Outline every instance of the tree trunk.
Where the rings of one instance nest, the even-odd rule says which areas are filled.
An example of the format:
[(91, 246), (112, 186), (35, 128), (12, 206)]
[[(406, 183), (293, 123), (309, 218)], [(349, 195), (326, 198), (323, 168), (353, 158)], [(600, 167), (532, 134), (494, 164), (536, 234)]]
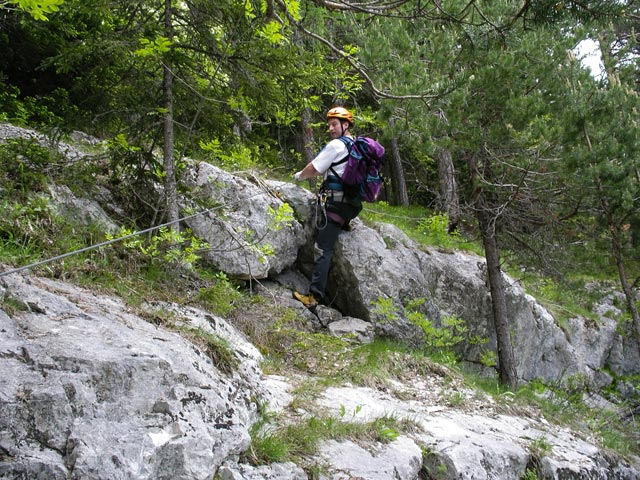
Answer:
[(409, 206), (409, 201), (404, 172), (399, 151), (397, 138), (393, 137), (391, 140), (391, 149), (392, 153), (391, 158), (391, 175), (393, 195), (393, 204), (401, 206)]
[(301, 116), (302, 130), (302, 142), (303, 140), (302, 150), (304, 163), (305, 165), (314, 159), (316, 152), (314, 146), (314, 136), (313, 129), (311, 125), (311, 116), (308, 109), (304, 109)]
[(517, 373), (515, 365), (515, 359), (512, 347), (507, 313), (505, 289), (500, 265), (499, 248), (494, 228), (492, 224), (493, 220), (488, 212), (480, 207), (477, 212), (484, 247), (487, 266), (487, 274), (490, 288), (493, 312), (494, 326), (496, 333), (499, 364), (499, 377), (502, 384), (514, 391), (517, 386)]
[(611, 212), (608, 200), (604, 194), (602, 185), (598, 184), (598, 189), (601, 196), (601, 204), (606, 215), (612, 248), (612, 253), (614, 257), (618, 271), (621, 284), (629, 310), (631, 314), (638, 349), (640, 353), (640, 317), (636, 304), (634, 291), (628, 280), (625, 267), (621, 244), (618, 234), (619, 230), (614, 221)]
[[(624, 263), (622, 249), (618, 235), (619, 230), (616, 224), (613, 220), (608, 200), (602, 185), (598, 182), (598, 189), (601, 199), (601, 203), (607, 216), (607, 221), (612, 244), (612, 252), (615, 259), (621, 284), (629, 310), (631, 314), (636, 338), (638, 351), (640, 352), (640, 317), (636, 304), (634, 291), (628, 280)], [(620, 79), (617, 73), (616, 64), (612, 51), (608, 48), (603, 47), (607, 45), (612, 45), (611, 39), (607, 33), (602, 33), (598, 35), (602, 61), (605, 68), (607, 80), (610, 88), (620, 85)], [(636, 216), (632, 216), (630, 222), (632, 230), (631, 235), (631, 240), (634, 245), (638, 243), (637, 234), (637, 230), (638, 220)], [(583, 129), (588, 149), (592, 152), (592, 146), (590, 137), (585, 127)], [(636, 171), (636, 180), (640, 182), (640, 174)]]
[(614, 226), (610, 224), (610, 232), (612, 244), (612, 250), (615, 258), (621, 284), (632, 319), (639, 351), (640, 351), (640, 318), (635, 300), (634, 292), (628, 280), (622, 254), (620, 243)]
[[(302, 133), (301, 138), (301, 142), (296, 145), (298, 151), (302, 153), (303, 165), (306, 165), (314, 159), (317, 153), (313, 128), (312, 125), (312, 114), (309, 108), (304, 108), (301, 113), (301, 127)], [(305, 48), (304, 41), (304, 37), (299, 30), (296, 30), (294, 36), (295, 43), (303, 49)], [(317, 178), (313, 177), (309, 182), (311, 188), (315, 189), (317, 185)]]
[[(167, 215), (168, 222), (170, 222), (173, 230), (179, 231), (179, 212), (177, 203), (176, 182), (176, 177), (174, 155), (173, 88), (173, 74), (171, 68), (171, 63), (167, 55), (164, 60), (163, 69), (163, 93), (166, 112), (164, 119), (164, 143), (163, 156), (165, 175), (165, 180), (164, 184)], [(171, 0), (165, 0), (165, 28), (167, 37), (171, 42), (173, 39), (172, 12)]]
[[(612, 252), (615, 259), (622, 287), (629, 310), (631, 314), (636, 336), (637, 346), (640, 353), (640, 317), (635, 300), (635, 296), (626, 274), (626, 270), (624, 264), (622, 250), (618, 236), (619, 231), (614, 220), (604, 188), (598, 180), (597, 187), (600, 197), (600, 202), (607, 219), (608, 228), (612, 244)], [(584, 126), (583, 131), (587, 147), (591, 151), (593, 149), (589, 133)]]
[(450, 233), (456, 230), (460, 222), (460, 208), (455, 171), (452, 158), (450, 151), (440, 147), (437, 154), (437, 166), (439, 182), (440, 208), (441, 211), (447, 213), (449, 219), (448, 232)]
[(468, 162), (473, 184), (475, 185), (473, 203), (478, 221), (483, 243), (487, 268), (487, 276), (490, 289), (494, 324), (497, 342), (499, 379), (501, 383), (511, 390), (515, 390), (517, 386), (517, 374), (515, 360), (511, 340), (506, 303), (506, 294), (501, 270), (499, 246), (495, 226), (495, 218), (488, 206), (484, 191), (481, 186), (477, 185), (478, 172), (477, 165), (474, 159), (470, 158)]
[[(390, 167), (393, 197), (393, 204), (401, 206), (409, 206), (409, 201), (405, 177), (398, 145), (397, 137), (394, 135), (391, 141), (391, 158)], [(392, 132), (394, 129), (394, 120), (393, 118), (389, 120), (389, 122)]]
[[(303, 109), (301, 117), (302, 139), (302, 143), (301, 149), (305, 166), (307, 164), (314, 159), (317, 153), (315, 148), (314, 135), (312, 126), (311, 115), (308, 109)], [(317, 183), (317, 178), (309, 179), (310, 187), (315, 190)]]

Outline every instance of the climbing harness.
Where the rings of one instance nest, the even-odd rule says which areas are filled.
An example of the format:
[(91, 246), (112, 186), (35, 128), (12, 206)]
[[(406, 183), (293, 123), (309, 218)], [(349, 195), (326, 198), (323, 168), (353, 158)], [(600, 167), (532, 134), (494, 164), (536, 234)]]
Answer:
[(317, 195), (317, 198), (315, 208), (315, 225), (318, 230), (322, 230), (327, 227), (328, 221), (326, 207), (327, 195), (325, 191), (321, 188)]
[[(315, 225), (318, 230), (323, 230), (327, 225), (330, 219), (342, 227), (349, 223), (344, 217), (336, 211), (335, 204), (352, 203), (345, 192), (338, 176), (329, 175), (322, 184), (317, 195), (315, 214)], [(327, 201), (330, 201), (328, 209), (327, 207)]]

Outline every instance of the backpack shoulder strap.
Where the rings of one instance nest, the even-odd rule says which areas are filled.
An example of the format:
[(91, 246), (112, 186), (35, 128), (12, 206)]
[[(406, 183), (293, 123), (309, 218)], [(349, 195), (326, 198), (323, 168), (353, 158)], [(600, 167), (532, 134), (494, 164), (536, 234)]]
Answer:
[(348, 159), (351, 152), (352, 147), (356, 140), (350, 137), (342, 136), (338, 138), (345, 144), (346, 148), (347, 146), (348, 153), (345, 157), (337, 161), (332, 163), (330, 168), (332, 171), (331, 167), (339, 165), (346, 162)]

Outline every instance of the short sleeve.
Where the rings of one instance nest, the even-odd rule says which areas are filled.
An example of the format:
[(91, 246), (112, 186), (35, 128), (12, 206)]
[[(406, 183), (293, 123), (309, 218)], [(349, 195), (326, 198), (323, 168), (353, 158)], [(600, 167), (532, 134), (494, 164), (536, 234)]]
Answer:
[[(344, 142), (339, 139), (332, 139), (323, 149), (311, 162), (315, 169), (319, 172), (325, 174), (332, 164), (344, 158), (348, 155), (348, 150)], [(335, 168), (339, 176), (342, 172), (344, 165), (337, 165)]]

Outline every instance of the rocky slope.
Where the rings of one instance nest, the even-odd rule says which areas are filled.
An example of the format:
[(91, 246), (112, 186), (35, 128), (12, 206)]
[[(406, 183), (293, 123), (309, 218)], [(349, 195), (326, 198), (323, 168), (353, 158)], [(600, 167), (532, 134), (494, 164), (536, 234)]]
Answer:
[[(482, 258), (473, 255), (424, 250), (391, 225), (366, 226), (357, 220), (354, 231), (341, 235), (331, 278), (336, 309), (323, 308), (316, 317), (290, 298), (290, 288), (305, 285), (312, 240), (313, 195), (292, 184), (241, 179), (207, 164), (191, 163), (185, 180), (192, 190), (220, 207), (188, 221), (193, 231), (216, 247), (206, 257), (213, 266), (238, 278), (252, 279), (252, 291), (264, 299), (226, 319), (190, 306), (148, 302), (134, 310), (119, 299), (26, 272), (0, 276), (0, 478), (59, 479), (300, 479), (312, 477), (329, 479), (522, 478), (529, 468), (543, 478), (640, 479), (640, 460), (622, 458), (599, 447), (597, 441), (548, 422), (532, 409), (519, 409), (508, 394), (494, 399), (467, 387), (456, 372), (398, 353), (395, 373), (382, 380), (336, 383), (337, 371), (355, 368), (359, 345), (383, 336), (419, 345), (421, 333), (408, 319), (403, 307), (413, 299), (424, 298), (421, 313), (434, 322), (454, 313), (464, 319), (472, 334), (488, 339), (492, 347), (491, 316)], [(521, 380), (539, 378), (559, 382), (579, 375), (598, 387), (612, 383), (606, 369), (618, 374), (639, 373), (637, 351), (622, 336), (605, 308), (596, 324), (577, 317), (560, 329), (552, 315), (510, 279), (508, 296)], [(390, 423), (386, 435), (327, 438), (298, 462), (251, 466), (251, 427), (264, 416), (264, 410), (278, 412), (270, 429), (312, 418), (353, 424)], [(237, 327), (250, 322), (257, 329), (277, 329), (282, 316), (309, 338), (342, 338), (340, 350), (322, 350), (322, 341), (307, 344), (306, 351), (290, 348), (293, 369), (264, 374), (264, 356)], [(58, 185), (50, 187), (59, 212), (74, 221), (115, 225), (108, 213), (108, 201), (96, 202), (94, 197), (78, 198)], [(270, 228), (269, 208), (276, 211), (285, 201), (294, 208), (296, 220), (283, 229)], [(385, 319), (373, 306), (379, 298), (391, 299), (397, 314)], [(0, 124), (0, 138), (29, 135), (39, 139), (39, 134)], [(237, 232), (251, 230), (263, 245), (276, 246), (271, 256)], [(476, 363), (481, 351), (470, 343), (460, 352), (469, 363)], [(61, 146), (70, 162), (81, 161), (84, 153), (67, 145)], [(232, 355), (226, 356), (212, 347), (211, 339), (223, 339)], [(160, 313), (172, 322), (157, 326), (144, 320)], [(302, 387), (311, 383), (315, 388), (303, 395)]]
[[(301, 466), (288, 463), (257, 467), (242, 462), (250, 446), (250, 428), (258, 419), (258, 404), (281, 414), (273, 426), (306, 417), (363, 423), (390, 418), (409, 421), (407, 428), (397, 429), (388, 440), (358, 438), (321, 441), (316, 454), (305, 459), (304, 467), (321, 472), (317, 478), (344, 479), (493, 478), (518, 480), (535, 464), (543, 478), (577, 478), (626, 479), (640, 478), (638, 466), (597, 447), (597, 442), (545, 421), (537, 412), (515, 407), (507, 395), (497, 401), (464, 386), (462, 379), (443, 368), (410, 371), (379, 386), (332, 385), (293, 405), (297, 386), (317, 377), (317, 372), (266, 375), (261, 372), (262, 355), (229, 322), (198, 309), (176, 305), (149, 304), (143, 308), (149, 315), (161, 308), (176, 320), (171, 331), (150, 324), (117, 299), (57, 281), (25, 275), (4, 276), (0, 292), (5, 308), (0, 312), (1, 352), (0, 478), (59, 479), (298, 479), (309, 478)], [(231, 344), (236, 362), (224, 363), (184, 335), (185, 331), (207, 332)], [(271, 285), (271, 301), (285, 308), (297, 308), (279, 287)], [(542, 442), (550, 448), (538, 459), (534, 446)]]

